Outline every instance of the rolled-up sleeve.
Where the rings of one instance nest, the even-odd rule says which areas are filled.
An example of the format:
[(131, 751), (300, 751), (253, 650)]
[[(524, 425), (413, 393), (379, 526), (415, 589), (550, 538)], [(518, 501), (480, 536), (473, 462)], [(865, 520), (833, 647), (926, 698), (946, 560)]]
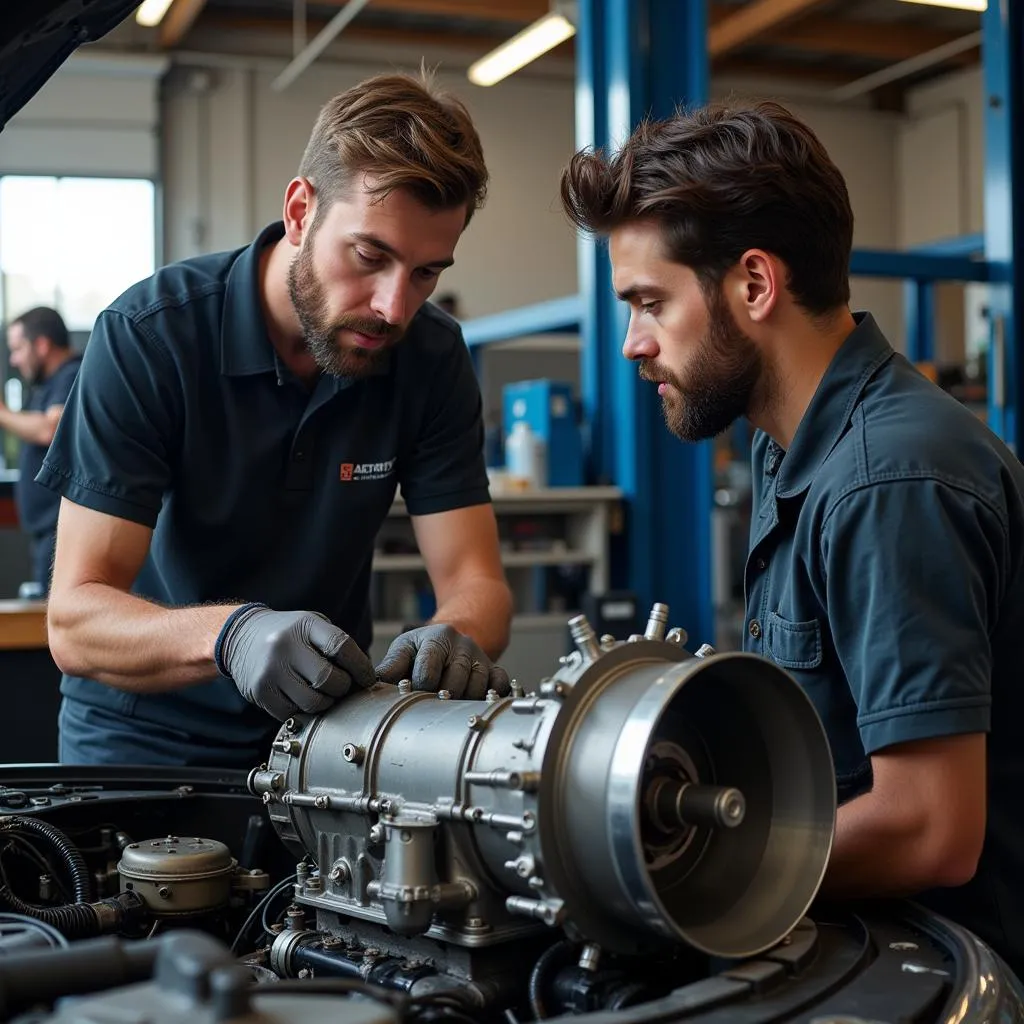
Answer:
[(69, 395), (54, 438), (36, 481), (77, 504), (153, 528), (171, 480), (174, 455), (180, 438), (181, 390), (175, 365), (164, 345), (143, 325), (124, 313), (108, 309), (96, 320), (80, 370)]
[(825, 573), (829, 623), (836, 651), (858, 708), (857, 723), (865, 750), (869, 754), (899, 742), (986, 731), (990, 728), (992, 655), (990, 638), (1007, 576), (1008, 531), (998, 510), (965, 489), (928, 478), (877, 482), (855, 489), (836, 502), (823, 521), (820, 543)]

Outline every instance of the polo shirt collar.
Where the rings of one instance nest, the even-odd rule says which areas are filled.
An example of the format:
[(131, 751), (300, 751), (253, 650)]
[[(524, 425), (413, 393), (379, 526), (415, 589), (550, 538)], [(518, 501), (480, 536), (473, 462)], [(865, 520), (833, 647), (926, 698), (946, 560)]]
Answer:
[(856, 326), (832, 359), (799, 425), (791, 445), (779, 467), (776, 495), (781, 498), (792, 497), (806, 490), (848, 427), (865, 387), (881, 366), (893, 357), (894, 352), (870, 313), (854, 313)]
[(228, 272), (225, 290), (220, 339), (221, 353), (221, 373), (226, 376), (243, 376), (276, 371), (276, 354), (269, 337), (261, 304), (259, 274), (260, 256), (265, 246), (275, 243), (284, 236), (284, 226), (281, 220), (266, 227), (249, 246), (241, 250)]

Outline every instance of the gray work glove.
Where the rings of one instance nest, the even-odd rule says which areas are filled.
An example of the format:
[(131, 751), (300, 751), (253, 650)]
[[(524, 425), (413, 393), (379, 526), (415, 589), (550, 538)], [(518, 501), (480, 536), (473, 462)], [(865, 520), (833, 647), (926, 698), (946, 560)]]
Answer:
[(372, 663), (351, 637), (319, 613), (308, 611), (277, 611), (255, 604), (244, 606), (228, 617), (217, 640), (215, 654), (218, 669), (233, 681), (246, 700), (260, 707), (274, 718), (283, 721), (297, 713), (318, 714), (331, 707), (335, 699), (345, 696), (353, 686), (368, 688), (376, 684)]
[(415, 690), (429, 691), (448, 690), (455, 699), (482, 700), (490, 688), (504, 697), (511, 689), (507, 671), (493, 664), (474, 641), (448, 625), (434, 624), (413, 629), (402, 634), (392, 642), (384, 658), (376, 668), (377, 678), (390, 683), (396, 683), (403, 679), (410, 679)]

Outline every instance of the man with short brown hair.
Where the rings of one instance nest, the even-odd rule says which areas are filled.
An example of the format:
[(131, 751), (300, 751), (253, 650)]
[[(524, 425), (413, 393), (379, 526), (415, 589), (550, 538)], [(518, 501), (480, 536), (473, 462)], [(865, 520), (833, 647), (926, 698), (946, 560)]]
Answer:
[[(60, 760), (72, 763), (143, 763), (245, 767), (260, 763), (281, 718), (323, 711), (353, 688), (410, 676), (415, 687), (481, 698), (488, 688), (507, 689), (507, 676), (491, 662), (507, 644), (511, 611), (482, 454), (481, 398), (459, 325), (427, 302), (487, 187), (480, 140), (463, 105), (405, 74), (373, 77), (328, 102), (318, 119), (298, 173), (285, 190), (282, 221), (265, 228), (250, 246), (165, 267), (118, 298), (98, 319), (83, 363), (81, 386), (69, 405), (39, 479), (63, 495), (49, 617), (50, 649), (64, 671)], [(375, 537), (400, 485), (439, 607), (430, 624), (399, 636), (376, 670), (366, 655), (371, 637), (369, 587)]]

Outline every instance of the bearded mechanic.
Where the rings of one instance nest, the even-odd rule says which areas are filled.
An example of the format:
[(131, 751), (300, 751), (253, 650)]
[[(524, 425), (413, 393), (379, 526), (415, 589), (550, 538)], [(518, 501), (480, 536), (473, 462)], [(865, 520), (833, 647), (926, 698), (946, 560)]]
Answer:
[(1024, 466), (982, 422), (894, 351), (870, 313), (851, 312), (849, 272), (854, 219), (844, 178), (812, 130), (783, 107), (767, 103), (749, 107), (708, 107), (640, 125), (613, 159), (584, 151), (574, 157), (561, 182), (565, 208), (578, 226), (608, 235), (615, 290), (631, 309), (623, 352), (658, 389), (667, 425), (684, 442), (713, 438), (743, 416), (754, 426), (752, 524), (744, 581), (748, 617), (744, 649), (771, 658), (792, 674), (812, 700), (826, 728), (835, 763), (839, 801), (835, 840), (821, 892), (834, 899), (910, 896), (975, 932), (1024, 977), (1024, 847), (1018, 822), (1024, 775), (1020, 639), (1024, 626)]
[[(61, 669), (60, 760), (65, 763), (249, 767), (263, 759), (280, 722), (294, 713), (320, 713), (354, 689), (411, 677), (415, 686), (480, 699), (490, 687), (507, 693), (507, 675), (492, 663), (507, 643), (511, 611), (482, 455), (481, 397), (458, 324), (427, 302), (486, 190), (487, 174), (478, 135), (463, 105), (417, 78), (377, 76), (333, 98), (320, 112), (298, 171), (284, 193), (283, 216), (243, 249), (194, 258), (163, 268), (113, 302), (96, 321), (80, 374), (37, 480), (62, 494), (48, 622), (51, 651)], [(398, 637), (376, 669), (366, 655), (371, 639), (369, 588), (374, 540), (400, 486), (439, 606), (431, 623)]]

